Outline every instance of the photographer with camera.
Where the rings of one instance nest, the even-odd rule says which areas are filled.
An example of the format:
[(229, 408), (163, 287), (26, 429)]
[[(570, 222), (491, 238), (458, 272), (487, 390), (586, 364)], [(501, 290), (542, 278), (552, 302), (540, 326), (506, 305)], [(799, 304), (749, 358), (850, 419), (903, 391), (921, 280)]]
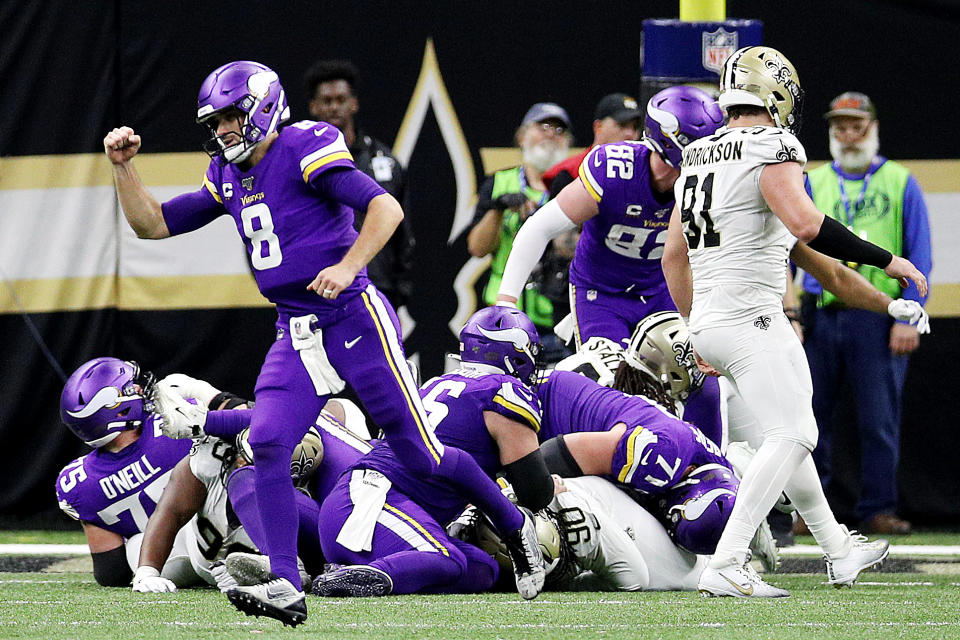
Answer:
[[(499, 171), (488, 177), (478, 190), (478, 200), (473, 225), (468, 234), (468, 252), (478, 258), (494, 253), (489, 281), (484, 291), (484, 301), (488, 306), (495, 303), (504, 267), (515, 237), (522, 223), (549, 199), (548, 193), (542, 179), (543, 172), (568, 156), (571, 139), (569, 117), (564, 109), (553, 103), (537, 103), (529, 109), (516, 133), (516, 141), (522, 152), (522, 165)], [(553, 333), (553, 309), (550, 300), (541, 295), (535, 286), (528, 284), (518, 305), (535, 322), (544, 344), (544, 359), (548, 362), (559, 360), (565, 355), (565, 347)]]

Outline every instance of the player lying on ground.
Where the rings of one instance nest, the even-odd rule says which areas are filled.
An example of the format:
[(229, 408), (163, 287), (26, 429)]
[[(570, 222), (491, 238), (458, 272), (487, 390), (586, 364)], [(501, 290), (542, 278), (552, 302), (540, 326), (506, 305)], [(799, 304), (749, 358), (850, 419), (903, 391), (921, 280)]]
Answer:
[[(137, 566), (142, 535), (174, 468), (190, 451), (190, 442), (171, 439), (161, 434), (160, 421), (151, 399), (155, 376), (140, 369), (138, 363), (103, 356), (87, 362), (71, 374), (64, 387), (60, 402), (61, 419), (70, 430), (95, 450), (67, 465), (57, 477), (56, 490), (61, 510), (82, 523), (92, 557), (96, 582), (104, 586), (127, 586)], [(200, 557), (197, 536), (188, 528), (181, 528), (165, 563), (159, 567), (160, 574), (181, 587), (200, 581), (190, 562), (192, 556)], [(213, 409), (233, 406), (242, 400), (207, 385), (193, 397)]]
[[(490, 557), (475, 547), (447, 537), (443, 525), (460, 514), (467, 502), (440, 479), (412, 474), (402, 466), (389, 443), (381, 441), (343, 476), (321, 507), (321, 537), (324, 555), (331, 562), (346, 565), (323, 574), (314, 581), (313, 592), (323, 596), (368, 596), (389, 594), (475, 592), (487, 590), (497, 578), (497, 568)], [(536, 433), (540, 426), (540, 409), (535, 395), (526, 385), (534, 382), (540, 341), (532, 323), (520, 310), (491, 306), (471, 316), (461, 333), (461, 370), (430, 380), (419, 390), (439, 441), (467, 451), (490, 476), (501, 470), (519, 487), (519, 503), (531, 509), (543, 508), (553, 496), (553, 483), (541, 458)], [(535, 597), (543, 584), (542, 558), (525, 555), (514, 532), (507, 531), (505, 539), (514, 564), (517, 587), (524, 599)], [(478, 504), (495, 524), (498, 505)], [(525, 508), (523, 517), (533, 519)], [(538, 548), (533, 539), (529, 546)]]
[[(707, 556), (697, 555), (677, 546), (661, 522), (624, 492), (622, 487), (596, 476), (562, 479), (555, 475), (557, 494), (548, 507), (536, 514), (538, 537), (547, 565), (546, 589), (556, 591), (640, 591), (695, 590), (699, 575), (708, 560)], [(469, 509), (448, 528), (451, 533), (476, 544), (490, 553), (503, 565), (509, 562), (496, 536), (473, 509)]]
[[(208, 560), (227, 560), (214, 563), (213, 573), (221, 590), (228, 592), (231, 587), (262, 583), (271, 571), (265, 557), (248, 552), (267, 548), (267, 538), (257, 510), (254, 487), (253, 450), (249, 443), (250, 411), (238, 410), (225, 417), (208, 411), (181, 398), (180, 390), (165, 383), (169, 378), (157, 384), (155, 409), (164, 419), (164, 430), (173, 438), (197, 438), (189, 460), (180, 462), (170, 486), (171, 496), (162, 500), (148, 526), (140, 565), (156, 566), (168, 545), (169, 533), (179, 521), (190, 517), (199, 510), (201, 516), (220, 526), (209, 526), (207, 533), (217, 540), (237, 537), (232, 531), (240, 525), (251, 542), (248, 549), (232, 548), (225, 542), (218, 544), (218, 553), (206, 553)], [(314, 426), (294, 450), (290, 467), (291, 478), (300, 490), (296, 497), (298, 512), (298, 550), (301, 560), (301, 577), (321, 572), (324, 563), (318, 537), (318, 503), (324, 499), (340, 474), (371, 448), (368, 442), (343, 426), (333, 414), (359, 416), (360, 422), (351, 419), (351, 425), (367, 432), (359, 410), (351, 412), (349, 401), (331, 399), (320, 413)], [(158, 579), (152, 582), (158, 591), (170, 587)]]

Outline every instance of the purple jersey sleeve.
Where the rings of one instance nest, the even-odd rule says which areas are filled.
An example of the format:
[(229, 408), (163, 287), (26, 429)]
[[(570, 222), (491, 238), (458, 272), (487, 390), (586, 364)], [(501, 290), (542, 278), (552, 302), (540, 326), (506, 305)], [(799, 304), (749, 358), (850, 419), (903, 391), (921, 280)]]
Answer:
[(579, 176), (589, 194), (598, 202), (602, 201), (604, 191), (602, 183), (604, 179), (604, 173), (606, 165), (606, 145), (600, 145), (591, 150), (581, 163), (579, 171)]
[(499, 388), (493, 396), (485, 410), (493, 411), (509, 419), (529, 427), (535, 432), (539, 432), (541, 421), (541, 411), (539, 402), (536, 396), (518, 380), (502, 380)]
[(325, 198), (335, 201), (359, 211), (365, 211), (372, 199), (387, 192), (380, 184), (360, 170), (341, 167), (337, 170), (320, 172), (311, 182), (312, 186)]
[(222, 205), (222, 199), (216, 186), (215, 165), (212, 161), (199, 190), (180, 195), (162, 204), (161, 210), (168, 229), (172, 236), (178, 235), (199, 229), (227, 212)]
[(311, 183), (323, 173), (337, 168), (346, 168), (355, 169), (355, 165), (342, 133), (334, 126), (324, 122), (300, 121), (287, 128), (294, 136), (292, 146), (297, 149), (300, 170), (304, 182)]

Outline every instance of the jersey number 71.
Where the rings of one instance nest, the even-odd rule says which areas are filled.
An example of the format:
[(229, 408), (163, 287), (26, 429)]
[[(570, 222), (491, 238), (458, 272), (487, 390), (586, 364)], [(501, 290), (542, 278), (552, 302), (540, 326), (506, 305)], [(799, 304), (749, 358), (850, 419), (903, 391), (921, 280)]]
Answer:
[(688, 247), (692, 249), (720, 246), (720, 233), (715, 231), (714, 224), (709, 211), (712, 205), (712, 195), (714, 179), (714, 173), (709, 173), (699, 185), (702, 198), (698, 203), (697, 189), (700, 178), (695, 174), (687, 176), (683, 189), (681, 207), (681, 220), (683, 224)]

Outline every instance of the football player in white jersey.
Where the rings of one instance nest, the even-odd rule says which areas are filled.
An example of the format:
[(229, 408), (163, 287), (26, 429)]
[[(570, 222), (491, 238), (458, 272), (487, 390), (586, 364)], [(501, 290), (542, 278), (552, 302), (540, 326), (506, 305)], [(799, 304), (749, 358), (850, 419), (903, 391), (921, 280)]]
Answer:
[(861, 239), (818, 211), (803, 189), (802, 173), (806, 154), (794, 134), (799, 125), (802, 95), (795, 68), (780, 52), (768, 47), (746, 47), (735, 52), (722, 67), (719, 102), (729, 122), (713, 136), (696, 141), (686, 148), (662, 262), (670, 291), (682, 315), (689, 316), (691, 339), (698, 356), (731, 381), (759, 423), (764, 438), (741, 483), (737, 501), (711, 562), (701, 575), (698, 587), (706, 595), (781, 597), (790, 593), (765, 583), (749, 566), (746, 549), (757, 528), (784, 488), (825, 553), (829, 582), (837, 586), (852, 585), (862, 571), (883, 561), (889, 549), (886, 541), (868, 542), (839, 525), (825, 500), (810, 453), (817, 443), (817, 427), (812, 411), (812, 384), (803, 349), (782, 310), (786, 260), (795, 236), (813, 249), (838, 259), (876, 266), (903, 284), (912, 279), (923, 295), (927, 289), (926, 279), (910, 262)]
[(561, 545), (568, 545), (575, 571), (558, 566), (548, 574), (548, 588), (559, 590), (596, 591), (691, 591), (696, 589), (698, 578), (708, 562), (708, 556), (696, 555), (677, 546), (659, 521), (609, 480), (594, 476), (558, 480), (558, 492), (547, 509), (557, 519), (549, 523), (559, 531)]

